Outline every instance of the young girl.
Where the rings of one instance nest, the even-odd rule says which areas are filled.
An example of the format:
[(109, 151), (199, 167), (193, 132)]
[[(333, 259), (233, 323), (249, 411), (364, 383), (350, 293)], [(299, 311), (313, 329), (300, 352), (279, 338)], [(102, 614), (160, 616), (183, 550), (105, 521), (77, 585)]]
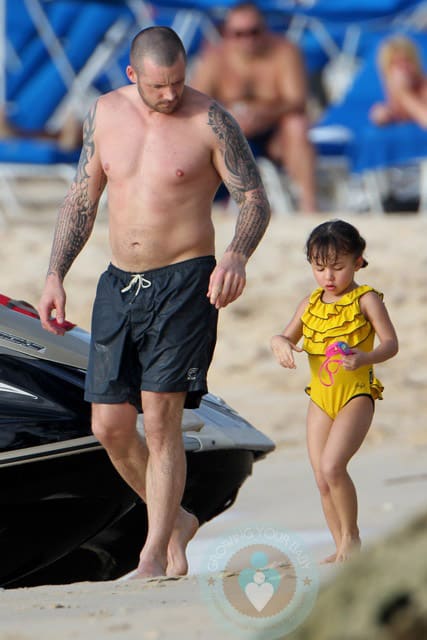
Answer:
[[(398, 352), (398, 342), (395, 330), (382, 300), (382, 294), (367, 285), (358, 285), (355, 281), (355, 273), (368, 265), (363, 256), (366, 244), (355, 227), (341, 220), (333, 220), (319, 225), (311, 232), (306, 245), (306, 254), (318, 287), (300, 303), (294, 316), (281, 334), (273, 337), (271, 343), (273, 352), (282, 367), (295, 369), (294, 352), (305, 351), (308, 355), (311, 374), (310, 384), (306, 389), (310, 399), (307, 416), (307, 441), (309, 456), (319, 490), (326, 520), (336, 545), (336, 552), (324, 562), (344, 561), (361, 545), (357, 520), (357, 498), (355, 488), (347, 470), (347, 464), (361, 445), (371, 424), (374, 411), (374, 400), (380, 398), (383, 387), (373, 373), (373, 365), (388, 360)], [(304, 340), (302, 349), (296, 345), (302, 336)], [(374, 348), (375, 334), (380, 344)]]

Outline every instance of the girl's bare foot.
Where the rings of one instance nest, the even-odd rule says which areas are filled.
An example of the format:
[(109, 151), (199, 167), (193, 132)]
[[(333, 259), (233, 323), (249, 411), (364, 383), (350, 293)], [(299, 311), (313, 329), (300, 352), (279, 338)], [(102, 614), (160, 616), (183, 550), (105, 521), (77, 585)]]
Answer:
[(198, 518), (181, 507), (180, 507), (175, 525), (168, 546), (168, 562), (166, 572), (166, 576), (179, 576), (186, 575), (188, 571), (188, 564), (186, 556), (186, 549), (189, 542), (195, 534), (199, 526)]
[(356, 553), (360, 551), (361, 545), (361, 541), (359, 537), (353, 537), (349, 535), (343, 535), (341, 545), (337, 553), (335, 562), (344, 562), (348, 560)]

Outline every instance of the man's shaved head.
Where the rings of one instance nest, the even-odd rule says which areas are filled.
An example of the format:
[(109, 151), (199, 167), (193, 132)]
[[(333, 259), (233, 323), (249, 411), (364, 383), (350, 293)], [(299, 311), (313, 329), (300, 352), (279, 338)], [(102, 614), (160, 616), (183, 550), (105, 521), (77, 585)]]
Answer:
[(132, 67), (138, 71), (142, 70), (144, 58), (149, 58), (157, 65), (165, 67), (171, 67), (181, 55), (186, 62), (186, 52), (182, 42), (176, 33), (168, 27), (154, 26), (145, 29), (139, 32), (134, 38), (131, 45), (130, 56), (130, 62)]

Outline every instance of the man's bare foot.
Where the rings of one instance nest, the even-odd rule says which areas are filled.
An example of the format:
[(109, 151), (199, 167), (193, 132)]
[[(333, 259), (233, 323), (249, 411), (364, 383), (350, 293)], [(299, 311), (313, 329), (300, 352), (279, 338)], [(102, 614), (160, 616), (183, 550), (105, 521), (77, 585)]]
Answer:
[(344, 562), (348, 560), (356, 553), (360, 551), (361, 545), (361, 541), (359, 537), (353, 537), (344, 535), (342, 538), (342, 541), (337, 553), (335, 563)]
[(325, 564), (334, 563), (336, 560), (337, 553), (335, 553), (328, 556), (321, 561), (320, 564)]
[(172, 532), (168, 547), (168, 562), (166, 572), (166, 576), (179, 576), (186, 575), (188, 571), (188, 564), (186, 556), (186, 549), (189, 542), (193, 537), (199, 527), (199, 523), (197, 517), (180, 507), (178, 513), (174, 528)]
[(130, 579), (152, 578), (154, 577), (165, 576), (166, 572), (164, 566), (159, 562), (153, 559), (145, 558), (140, 556), (140, 560), (137, 569)]

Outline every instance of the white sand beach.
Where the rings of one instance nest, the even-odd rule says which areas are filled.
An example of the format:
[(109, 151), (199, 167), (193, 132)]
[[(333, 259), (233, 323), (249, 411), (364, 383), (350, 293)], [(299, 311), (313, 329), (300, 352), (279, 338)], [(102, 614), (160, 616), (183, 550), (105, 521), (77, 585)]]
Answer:
[[(132, 640), (159, 640), (164, 638), (213, 639), (223, 633), (201, 597), (197, 574), (206, 544), (243, 522), (272, 523), (299, 534), (318, 561), (332, 549), (305, 450), (304, 424), (307, 400), (303, 390), (307, 379), (307, 364), (302, 353), (295, 371), (281, 370), (273, 358), (269, 346), (270, 336), (283, 328), (301, 298), (315, 287), (303, 250), (306, 237), (314, 225), (333, 216), (326, 214), (311, 217), (275, 216), (263, 241), (248, 265), (246, 291), (238, 301), (221, 311), (218, 342), (209, 377), (210, 389), (276, 442), (276, 451), (255, 465), (252, 477), (245, 483), (233, 508), (202, 527), (189, 547), (190, 575), (183, 580), (63, 585), (0, 591), (0, 640), (79, 639), (122, 638)], [(381, 291), (401, 340), (399, 356), (375, 369), (385, 388), (384, 401), (378, 402), (373, 425), (364, 445), (351, 464), (350, 471), (359, 493), (361, 535), (366, 547), (406, 521), (426, 505), (427, 397), (427, 343), (425, 337), (427, 262), (426, 242), (427, 216), (408, 214), (380, 216), (344, 213), (340, 216), (356, 225), (366, 240), (369, 266), (359, 273), (359, 284), (367, 283)], [(44, 213), (39, 221), (37, 212), (0, 229), (1, 253), (0, 292), (37, 305), (48, 262), (55, 216)], [(68, 319), (89, 329), (90, 314), (97, 278), (109, 261), (107, 222), (102, 212), (90, 240), (66, 280)], [(235, 220), (219, 210), (214, 214), (218, 255), (231, 239)], [(320, 566), (321, 581), (330, 578), (337, 569)]]

